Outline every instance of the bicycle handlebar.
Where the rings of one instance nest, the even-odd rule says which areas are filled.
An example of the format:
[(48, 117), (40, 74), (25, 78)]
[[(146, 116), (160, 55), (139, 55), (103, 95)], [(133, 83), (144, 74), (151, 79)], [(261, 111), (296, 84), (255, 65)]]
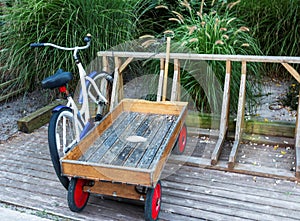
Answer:
[(79, 50), (86, 49), (90, 46), (91, 36), (90, 34), (87, 34), (85, 38), (84, 39), (84, 40), (87, 44), (84, 46), (78, 47), (78, 46), (70, 48), (66, 47), (61, 47), (63, 46), (56, 45), (52, 43), (32, 43), (31, 42), (30, 47), (43, 47), (50, 46), (58, 49), (65, 50), (69, 50), (67, 51), (73, 50), (77, 51)]
[(34, 43), (30, 44), (30, 47), (43, 47), (44, 45), (44, 43)]

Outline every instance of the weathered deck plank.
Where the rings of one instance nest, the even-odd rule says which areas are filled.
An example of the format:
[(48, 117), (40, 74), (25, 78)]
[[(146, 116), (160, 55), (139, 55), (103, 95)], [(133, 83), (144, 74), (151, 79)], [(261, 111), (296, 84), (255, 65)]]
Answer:
[[(162, 182), (163, 188), (163, 199), (160, 220), (180, 221), (185, 220), (195, 221), (200, 220), (262, 220), (279, 220), (283, 221), (294, 220), (299, 220), (300, 214), (300, 187), (296, 182), (286, 181), (282, 179), (269, 178), (219, 171), (217, 167), (213, 170), (184, 165), (180, 166), (169, 161), (164, 169)], [(112, 200), (92, 194), (87, 206), (82, 213), (74, 213), (69, 210), (66, 197), (67, 193), (58, 181), (51, 164), (47, 144), (47, 128), (43, 127), (30, 135), (22, 134), (18, 135), (8, 142), (0, 145), (0, 157), (2, 158), (0, 166), (0, 202), (12, 204), (58, 215), (63, 220), (143, 220), (143, 206), (135, 202)], [(282, 157), (278, 157), (278, 170), (287, 171), (287, 166), (292, 160), (294, 148), (287, 150), (279, 146), (277, 150), (272, 146), (241, 144), (237, 158), (237, 169), (242, 163), (238, 160), (245, 160), (244, 165), (254, 169), (259, 167), (251, 164), (255, 158), (268, 161), (262, 165), (268, 168), (274, 166), (273, 158), (283, 150), (287, 152)], [(203, 138), (189, 137), (188, 142), (189, 147), (186, 154), (194, 153), (193, 159), (206, 160), (210, 166), (210, 154), (213, 150), (214, 140)], [(223, 166), (227, 169), (227, 159), (222, 157), (225, 153), (228, 157), (232, 143), (228, 143), (229, 147), (227, 152), (222, 151), (219, 167)], [(171, 159), (180, 158), (172, 155)], [(167, 177), (164, 174), (171, 174)], [(171, 168), (176, 168), (173, 172)], [(193, 146), (194, 142), (198, 145)]]

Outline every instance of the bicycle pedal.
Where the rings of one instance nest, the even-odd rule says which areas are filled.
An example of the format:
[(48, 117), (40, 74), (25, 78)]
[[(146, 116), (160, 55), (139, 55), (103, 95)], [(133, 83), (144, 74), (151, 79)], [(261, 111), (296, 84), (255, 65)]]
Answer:
[(101, 121), (103, 117), (102, 114), (97, 114), (95, 117), (95, 121)]

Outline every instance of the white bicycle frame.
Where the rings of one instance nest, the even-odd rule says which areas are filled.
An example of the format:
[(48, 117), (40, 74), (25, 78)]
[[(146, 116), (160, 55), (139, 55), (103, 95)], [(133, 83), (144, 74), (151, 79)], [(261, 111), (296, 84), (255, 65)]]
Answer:
[(91, 93), (89, 94), (87, 90), (86, 84), (86, 80), (89, 81), (92, 86), (100, 99), (107, 104), (108, 102), (106, 98), (102, 95), (94, 80), (86, 74), (86, 72), (83, 67), (81, 63), (78, 63), (77, 66), (79, 71), (81, 88), (81, 89), (83, 101), (80, 111), (78, 108), (75, 102), (71, 96), (66, 97), (68, 101), (67, 106), (69, 107), (73, 110), (76, 141), (78, 142), (80, 139), (80, 131), (82, 131), (84, 127), (89, 121), (91, 117), (90, 115), (88, 98), (90, 97), (94, 103), (97, 103), (97, 98), (92, 95)]
[[(86, 80), (89, 81), (92, 86), (97, 94), (98, 99), (99, 98), (106, 104), (108, 103), (107, 99), (102, 95), (94, 80), (89, 76), (87, 74), (77, 56), (78, 51), (87, 48), (91, 45), (88, 41), (86, 46), (70, 48), (63, 47), (50, 43), (44, 43), (43, 46), (49, 46), (63, 50), (69, 50), (67, 51), (74, 50), (73, 57), (79, 72), (81, 88), (82, 95), (83, 101), (81, 108), (79, 110), (72, 96), (68, 95), (67, 98), (68, 102), (67, 102), (66, 106), (71, 108), (73, 111), (73, 117), (75, 133), (76, 142), (80, 142), (80, 133), (90, 120), (89, 104), (88, 100), (89, 96), (93, 102), (98, 103), (97, 98), (87, 91)], [(64, 146), (66, 146), (66, 124), (67, 123), (63, 122), (63, 134), (64, 134), (63, 138)]]

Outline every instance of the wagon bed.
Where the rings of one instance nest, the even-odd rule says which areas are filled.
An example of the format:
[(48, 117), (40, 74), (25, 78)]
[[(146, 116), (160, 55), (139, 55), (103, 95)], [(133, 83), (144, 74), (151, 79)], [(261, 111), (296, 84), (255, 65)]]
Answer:
[(187, 112), (186, 107), (187, 103), (183, 102), (154, 102), (141, 100), (125, 99), (90, 133), (71, 151), (62, 159), (62, 170), (64, 175), (74, 177), (79, 177), (91, 180), (100, 181), (107, 181), (152, 187), (156, 184), (159, 179), (162, 169), (176, 141), (180, 131), (183, 126), (185, 118)]

